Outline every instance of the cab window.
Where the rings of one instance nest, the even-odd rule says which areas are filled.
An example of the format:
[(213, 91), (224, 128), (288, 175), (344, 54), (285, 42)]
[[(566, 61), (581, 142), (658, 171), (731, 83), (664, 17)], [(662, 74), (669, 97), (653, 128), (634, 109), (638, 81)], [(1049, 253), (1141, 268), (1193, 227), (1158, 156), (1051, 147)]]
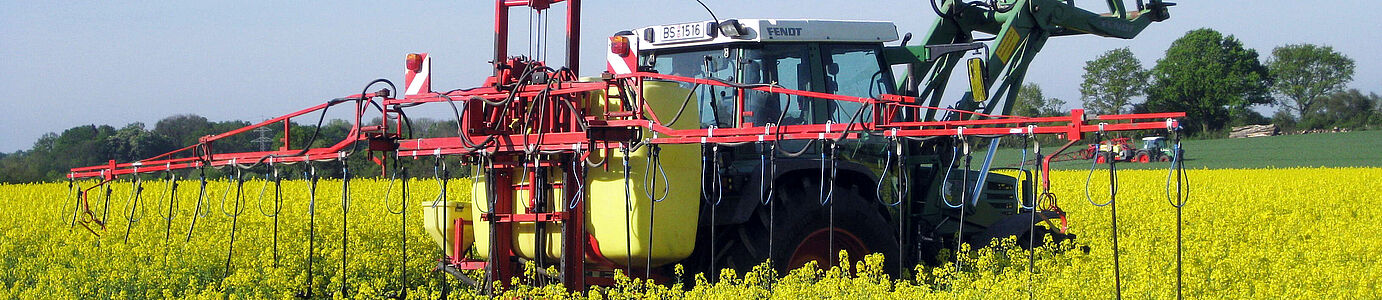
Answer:
[[(728, 51), (728, 57), (725, 50), (721, 48), (694, 51), (667, 53), (658, 53), (652, 56), (651, 63), (653, 69), (659, 73), (686, 77), (701, 78), (711, 78), (734, 82), (735, 68), (733, 64), (737, 55), (737, 51)], [(697, 94), (696, 104), (699, 109), (701, 128), (707, 128), (713, 125), (722, 128), (734, 127), (736, 112), (735, 93), (732, 88), (705, 85), (701, 85), (693, 92)], [(689, 89), (695, 87), (694, 83), (680, 82), (681, 86)]]

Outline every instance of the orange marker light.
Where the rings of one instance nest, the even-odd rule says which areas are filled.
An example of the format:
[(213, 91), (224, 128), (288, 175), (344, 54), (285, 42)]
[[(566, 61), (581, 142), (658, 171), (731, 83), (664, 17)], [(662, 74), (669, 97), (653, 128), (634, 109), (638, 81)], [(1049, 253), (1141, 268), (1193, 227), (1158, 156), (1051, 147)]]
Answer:
[(615, 36), (610, 38), (611, 44), (611, 52), (621, 57), (627, 57), (630, 51), (630, 47), (628, 39), (626, 36)]
[(422, 55), (415, 53), (411, 53), (407, 55), (407, 68), (412, 71), (416, 72), (420, 71), (422, 65), (423, 59)]

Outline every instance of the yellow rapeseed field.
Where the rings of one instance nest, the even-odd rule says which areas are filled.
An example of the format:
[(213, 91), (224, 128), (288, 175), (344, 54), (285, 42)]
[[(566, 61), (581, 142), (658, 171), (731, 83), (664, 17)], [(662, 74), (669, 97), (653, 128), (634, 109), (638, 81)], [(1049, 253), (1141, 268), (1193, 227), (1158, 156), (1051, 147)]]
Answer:
[[(233, 218), (235, 192), (228, 193), (223, 210), (220, 199), (234, 185), (223, 179), (211, 182), (189, 241), (187, 232), (196, 210), (198, 182), (180, 181), (170, 226), (167, 216), (169, 195), (163, 181), (146, 178), (140, 206), (129, 207), (131, 183), (123, 180), (113, 186), (107, 229), (98, 238), (72, 222), (74, 205), (66, 183), (0, 185), (0, 299), (209, 298), (290, 298), (309, 289), (317, 297), (338, 297), (344, 275), (348, 297), (377, 298), (397, 294), (404, 273), (410, 298), (438, 298), (450, 283), (453, 297), (472, 298), (472, 292), (432, 269), (439, 249), (422, 234), (419, 202), (438, 196), (437, 182), (429, 180), (412, 181), (408, 208), (406, 266), (399, 268), (404, 255), (400, 233), (402, 216), (387, 211), (398, 206), (398, 185), (386, 205), (387, 180), (351, 180), (345, 269), (342, 273), (342, 225), (341, 180), (322, 180), (317, 191), (314, 275), (308, 288), (307, 261), (309, 226), (307, 181), (284, 181), (284, 202), (278, 217), (278, 256), (275, 264), (272, 189), (259, 201), (263, 181), (245, 182), (241, 215)], [(1336, 298), (1382, 299), (1382, 169), (1349, 168), (1305, 169), (1191, 170), (1192, 195), (1184, 209), (1184, 297), (1197, 299)], [(1062, 208), (1070, 213), (1070, 230), (1080, 237), (1073, 242), (1037, 250), (1032, 274), (1026, 252), (1008, 244), (969, 251), (960, 271), (949, 266), (921, 267), (905, 278), (887, 278), (878, 268), (878, 256), (851, 268), (820, 270), (809, 267), (778, 276), (765, 271), (746, 274), (721, 273), (716, 284), (657, 286), (626, 279), (619, 286), (598, 288), (584, 294), (567, 293), (557, 286), (514, 286), (503, 292), (508, 296), (526, 297), (657, 298), (757, 298), (1000, 299), (1054, 297), (1084, 299), (1112, 297), (1114, 286), (1109, 207), (1095, 207), (1085, 200), (1085, 171), (1062, 171), (1054, 174), (1053, 184)], [(1165, 198), (1165, 171), (1120, 171), (1118, 210), (1122, 295), (1134, 300), (1176, 298), (1175, 211)], [(1106, 173), (1095, 173), (1091, 191), (1097, 201), (1108, 199)], [(453, 199), (469, 198), (464, 180), (454, 180), (448, 194)], [(233, 222), (236, 229), (229, 276), (224, 274)], [(91, 207), (100, 216), (104, 203), (97, 188)], [(136, 212), (127, 243), (125, 237), (130, 209)], [(687, 273), (683, 282), (704, 281), (704, 277)], [(83, 188), (95, 182), (79, 181)]]

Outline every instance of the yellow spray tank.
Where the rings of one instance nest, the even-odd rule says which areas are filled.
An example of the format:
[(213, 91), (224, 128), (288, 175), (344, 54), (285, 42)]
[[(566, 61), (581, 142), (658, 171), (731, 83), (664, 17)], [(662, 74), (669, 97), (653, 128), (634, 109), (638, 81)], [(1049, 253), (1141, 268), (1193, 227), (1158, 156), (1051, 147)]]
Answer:
[[(594, 162), (605, 161), (607, 167), (590, 167), (582, 182), (586, 207), (587, 233), (594, 237), (598, 252), (607, 260), (621, 266), (631, 261), (634, 267), (645, 266), (650, 258), (652, 266), (659, 266), (682, 260), (689, 256), (694, 248), (699, 212), (701, 146), (691, 145), (662, 145), (659, 157), (667, 178), (664, 183), (661, 173), (653, 173), (647, 178), (657, 181), (654, 196), (662, 198), (664, 185), (668, 191), (663, 201), (654, 206), (646, 191), (645, 174), (656, 170), (648, 170), (649, 146), (629, 152), (628, 196), (626, 201), (626, 184), (623, 168), (624, 155), (621, 150), (595, 151), (589, 159)], [(647, 80), (643, 84), (642, 95), (664, 123), (676, 114), (691, 91), (672, 82)], [(513, 229), (513, 249), (520, 257), (534, 259), (539, 251), (535, 245), (536, 227), (535, 223), (516, 223)], [(473, 174), (471, 220), (481, 220), (481, 215), (489, 210), (485, 174)], [(562, 238), (560, 224), (550, 222), (545, 225), (545, 255), (550, 261), (561, 257)], [(490, 223), (483, 221), (474, 221), (475, 251), (481, 259), (489, 259)], [(699, 117), (695, 103), (690, 103), (673, 129), (697, 129)], [(505, 190), (513, 194), (515, 213), (529, 213), (529, 189)], [(543, 211), (566, 211), (568, 206), (560, 189), (551, 189), (546, 199), (553, 199)], [(603, 92), (593, 92), (586, 101), (590, 115), (603, 115), (599, 101), (604, 101), (604, 93), (617, 94), (615, 89)], [(547, 183), (564, 185), (565, 174), (552, 167), (548, 173)], [(522, 168), (510, 177), (518, 187), (526, 183), (527, 174), (519, 174)], [(619, 98), (609, 98), (611, 107), (621, 105)], [(652, 136), (646, 130), (644, 136)]]
[(456, 245), (454, 239), (458, 219), (462, 228), (462, 240), (459, 246), (463, 253), (474, 243), (474, 228), (471, 219), (465, 219), (472, 217), (470, 203), (459, 201), (425, 201), (420, 204), (423, 211), (424, 229), (432, 240), (444, 249), (448, 256), (453, 253)]

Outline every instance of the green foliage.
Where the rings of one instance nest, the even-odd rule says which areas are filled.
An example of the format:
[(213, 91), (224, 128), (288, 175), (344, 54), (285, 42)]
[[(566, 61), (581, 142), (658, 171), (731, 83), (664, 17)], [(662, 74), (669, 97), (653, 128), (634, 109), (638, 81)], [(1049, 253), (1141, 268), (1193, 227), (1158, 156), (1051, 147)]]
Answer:
[(1317, 104), (1301, 118), (1299, 125), (1301, 129), (1349, 128), (1350, 129), (1363, 128), (1371, 124), (1377, 124), (1378, 106), (1382, 102), (1382, 98), (1374, 93), (1364, 94), (1355, 88), (1345, 92), (1336, 93), (1319, 99)]
[(1318, 46), (1311, 44), (1297, 44), (1277, 47), (1272, 52), (1273, 57), (1267, 64), (1271, 74), (1275, 81), (1271, 90), (1281, 97), (1280, 103), (1302, 116), (1310, 112), (1312, 107), (1320, 97), (1342, 91), (1353, 76), (1355, 67), (1354, 60), (1336, 51), (1330, 46)]
[(1099, 114), (1116, 114), (1124, 112), (1131, 104), (1132, 98), (1143, 95), (1147, 85), (1148, 73), (1129, 48), (1125, 47), (1108, 51), (1095, 59), (1087, 62), (1084, 68), (1085, 72), (1080, 90), (1084, 107), (1092, 113)]
[[(48, 133), (41, 137), (30, 150), (0, 156), (0, 183), (13, 183), (62, 180), (71, 168), (104, 164), (111, 160), (124, 163), (144, 159), (198, 143), (201, 137), (223, 133), (253, 124), (246, 121), (230, 121), (212, 122), (198, 115), (183, 114), (168, 117), (156, 122), (152, 130), (148, 130), (143, 123), (135, 122), (118, 129), (105, 125), (85, 125), (69, 128), (60, 134)], [(311, 143), (311, 147), (328, 147), (345, 140), (353, 124), (339, 119), (324, 120), (319, 133), (313, 118), (310, 124), (291, 123), (288, 131), (291, 149), (302, 149), (317, 134)], [(252, 141), (260, 135), (252, 131), (220, 139), (212, 144), (212, 150), (217, 153), (260, 151), (260, 145)], [(414, 134), (419, 137), (440, 137), (457, 135), (455, 120), (442, 121), (420, 118), (413, 120)], [(375, 163), (368, 160), (360, 159), (349, 161), (355, 176), (381, 174), (381, 168)], [(433, 176), (429, 161), (406, 160), (402, 162), (408, 169), (410, 177)], [(271, 132), (266, 136), (274, 141), (266, 145), (271, 151), (281, 148), (284, 133), (282, 124), (265, 125)], [(340, 178), (340, 168), (321, 168), (318, 174), (324, 177)], [(220, 174), (218, 170), (209, 170), (213, 177)], [(188, 157), (193, 153), (189, 152), (179, 157)]]
[(1032, 83), (1026, 83), (1021, 86), (1016, 97), (1016, 101), (1013, 107), (1013, 115), (1019, 116), (1040, 117), (1067, 115), (1069, 111), (1065, 111), (1064, 107), (1066, 103), (1062, 100), (1057, 98), (1045, 98), (1042, 89), (1039, 85)]
[(1187, 113), (1187, 130), (1191, 132), (1210, 131), (1221, 129), (1237, 116), (1248, 112), (1252, 106), (1271, 103), (1269, 91), (1272, 81), (1266, 67), (1259, 62), (1257, 51), (1244, 47), (1240, 41), (1231, 35), (1225, 36), (1214, 30), (1205, 28), (1191, 31), (1175, 41), (1152, 70), (1153, 83), (1148, 89), (1148, 109), (1160, 111), (1183, 111)]
[(1292, 131), (1296, 130), (1299, 119), (1288, 110), (1282, 109), (1274, 113), (1270, 121), (1273, 124), (1277, 126), (1279, 130), (1288, 131)]

